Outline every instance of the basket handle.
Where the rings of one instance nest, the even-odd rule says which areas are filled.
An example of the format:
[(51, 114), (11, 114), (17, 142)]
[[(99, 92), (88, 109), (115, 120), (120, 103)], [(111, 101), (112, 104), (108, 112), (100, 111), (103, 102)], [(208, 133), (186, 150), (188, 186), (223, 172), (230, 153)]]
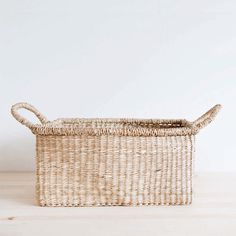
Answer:
[(43, 115), (33, 106), (27, 103), (21, 102), (23, 103), (18, 103), (12, 106), (11, 111), (11, 113), (16, 120), (22, 124), (29, 128), (31, 128), (35, 126), (36, 125), (32, 123), (18, 113), (18, 110), (23, 108), (30, 111), (35, 114), (41, 123), (44, 124), (48, 122), (47, 118)]
[(208, 124), (212, 122), (212, 121), (215, 117), (221, 108), (222, 106), (219, 104), (217, 104), (200, 117), (193, 122), (192, 121), (192, 126), (198, 130), (202, 129), (203, 128), (208, 125)]

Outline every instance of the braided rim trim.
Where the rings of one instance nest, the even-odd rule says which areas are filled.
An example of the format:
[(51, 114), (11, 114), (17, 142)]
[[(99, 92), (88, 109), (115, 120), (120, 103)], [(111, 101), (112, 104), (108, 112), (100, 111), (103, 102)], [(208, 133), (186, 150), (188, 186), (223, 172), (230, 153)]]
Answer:
[(43, 125), (34, 125), (31, 129), (32, 132), (37, 135), (63, 135), (67, 136), (74, 135), (93, 135), (97, 136), (106, 135), (131, 136), (157, 136), (192, 135), (196, 134), (198, 130), (190, 124), (192, 123), (185, 120), (164, 120), (126, 119), (58, 119)]

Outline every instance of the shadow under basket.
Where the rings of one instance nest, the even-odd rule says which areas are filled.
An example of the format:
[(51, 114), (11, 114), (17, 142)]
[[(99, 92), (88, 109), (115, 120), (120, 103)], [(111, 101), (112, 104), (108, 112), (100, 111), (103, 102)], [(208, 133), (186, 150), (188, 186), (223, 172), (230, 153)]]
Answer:
[[(195, 136), (199, 130), (211, 122), (221, 108), (218, 104), (192, 123), (184, 119), (176, 120), (136, 119), (60, 119), (50, 122), (33, 106), (26, 103), (18, 103), (13, 106), (11, 111), (16, 120), (29, 128), (36, 136), (36, 148), (37, 178), (36, 189), (37, 201), (40, 206), (131, 206), (142, 205), (173, 205), (190, 204), (192, 200), (192, 182), (193, 162), (195, 150)], [(42, 124), (33, 124), (17, 113), (22, 107), (34, 113)]]

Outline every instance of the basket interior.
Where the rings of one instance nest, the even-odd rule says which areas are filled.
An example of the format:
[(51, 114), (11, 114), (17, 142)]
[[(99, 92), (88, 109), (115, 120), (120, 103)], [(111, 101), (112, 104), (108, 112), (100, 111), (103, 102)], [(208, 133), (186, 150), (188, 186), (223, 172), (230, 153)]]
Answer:
[(64, 127), (69, 127), (73, 126), (75, 128), (107, 128), (105, 129), (114, 128), (138, 128), (157, 129), (165, 129), (182, 128), (189, 127), (191, 126), (190, 122), (187, 121), (183, 119), (175, 120), (164, 120), (142, 119), (59, 119), (51, 123), (59, 124)]

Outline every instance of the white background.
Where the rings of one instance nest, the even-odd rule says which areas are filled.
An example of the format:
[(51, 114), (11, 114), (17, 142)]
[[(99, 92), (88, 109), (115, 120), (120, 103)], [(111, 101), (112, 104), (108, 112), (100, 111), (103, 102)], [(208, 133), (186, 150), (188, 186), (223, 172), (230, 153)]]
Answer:
[(16, 102), (25, 101), (33, 104), (50, 119), (61, 117), (129, 117), (152, 118), (186, 118), (192, 121), (216, 103), (221, 103), (223, 108), (216, 120), (198, 135), (197, 140), (196, 167), (197, 171), (236, 171), (236, 125), (236, 105), (236, 0), (188, 0), (176, 1), (172, 0), (134, 1), (121, 0), (117, 1), (106, 0), (78, 1), (68, 1), (54, 0), (48, 1), (11, 0), (0, 2), (0, 171), (25, 171), (34, 169), (35, 141), (33, 134), (10, 116), (10, 106)]

